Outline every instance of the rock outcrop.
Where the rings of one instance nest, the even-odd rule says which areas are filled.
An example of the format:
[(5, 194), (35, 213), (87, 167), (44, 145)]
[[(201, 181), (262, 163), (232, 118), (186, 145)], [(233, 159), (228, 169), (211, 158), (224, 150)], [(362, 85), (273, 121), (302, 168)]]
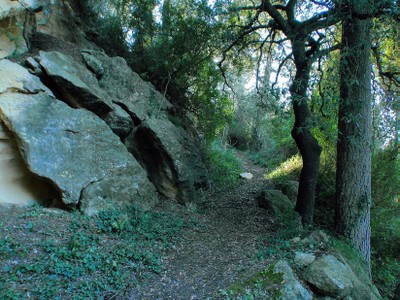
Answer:
[(79, 63), (72, 58), (58, 52), (43, 52), (35, 59), (41, 68), (32, 71), (41, 77), (42, 81), (47, 83), (58, 97), (74, 108), (84, 108), (91, 111), (105, 121), (147, 172), (149, 178), (155, 186), (158, 192), (183, 204), (194, 198), (196, 189), (207, 186), (207, 170), (202, 162), (200, 154), (189, 135), (183, 129), (170, 122), (168, 118), (168, 110), (172, 105), (149, 84), (140, 79), (138, 75), (131, 70), (123, 59), (119, 57), (111, 58), (99, 51), (84, 50), (81, 55), (83, 60)]
[[(63, 102), (56, 99), (51, 93), (37, 78), (21, 67), (6, 60), (1, 60), (0, 65), (2, 72), (12, 74), (11, 79), (2, 81), (0, 85), (0, 119), (15, 136), (22, 156), (30, 171), (44, 181), (51, 183), (60, 193), (61, 199), (65, 204), (74, 206), (79, 205), (89, 214), (95, 213), (99, 206), (109, 208), (134, 204), (147, 208), (154, 206), (156, 199), (155, 190), (147, 178), (146, 173), (104, 121), (89, 111), (82, 109), (73, 109)], [(115, 189), (123, 183), (125, 188)]]
[[(75, 23), (75, 16), (67, 1), (50, 0), (32, 1), (0, 3), (0, 26), (5, 36), (0, 37), (0, 57), (15, 57), (32, 49), (38, 54), (27, 59), (25, 69), (4, 59), (0, 66), (1, 122), (5, 124), (14, 136), (27, 167), (33, 175), (51, 186), (64, 204), (78, 205), (87, 212), (93, 213), (98, 209), (105, 209), (109, 202), (135, 202), (144, 207), (151, 207), (156, 202), (153, 185), (159, 193), (182, 204), (195, 200), (196, 191), (207, 186), (208, 173), (200, 154), (190, 135), (182, 128), (169, 121), (170, 103), (150, 84), (141, 80), (139, 76), (131, 70), (124, 59), (119, 57), (109, 57), (84, 38), (84, 34)], [(61, 51), (39, 51), (54, 48)], [(0, 176), (5, 176), (1, 170)]]
[(46, 43), (50, 39), (61, 41), (59, 45), (68, 51), (68, 47), (76, 46), (88, 48), (95, 48), (95, 46), (86, 39), (84, 34), (75, 21), (77, 19), (75, 14), (68, 1), (56, 0), (35, 0), (13, 1), (8, 0), (0, 2), (0, 58), (15, 57), (28, 51), (33, 47), (40, 45), (42, 49), (46, 50)]
[(284, 195), (285, 195), (294, 203), (296, 202), (298, 191), (299, 183), (296, 181), (288, 180), (284, 180), (286, 181), (281, 181), (273, 182), (274, 188), (281, 191)]

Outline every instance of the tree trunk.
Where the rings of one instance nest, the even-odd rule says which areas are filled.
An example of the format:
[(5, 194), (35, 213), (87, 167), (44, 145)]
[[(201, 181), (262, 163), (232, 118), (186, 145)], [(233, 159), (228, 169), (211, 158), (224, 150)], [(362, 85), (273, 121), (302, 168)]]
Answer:
[(311, 225), (313, 221), (315, 201), (315, 193), (318, 177), (321, 149), (316, 139), (312, 134), (310, 129), (311, 123), (311, 114), (307, 102), (307, 90), (309, 79), (310, 69), (306, 62), (302, 62), (296, 55), (293, 50), (296, 64), (296, 73), (295, 78), (290, 88), (290, 90), (295, 117), (295, 122), (294, 127), (291, 133), (301, 154), (303, 165), (300, 176), (297, 200), (295, 209), (301, 216), (303, 226)]
[(342, 23), (342, 38), (341, 61), (340, 67), (341, 73), (340, 91), (341, 99), (339, 105), (338, 124), (337, 163), (335, 222), (335, 228), (338, 233), (350, 239), (363, 254), (369, 264), (370, 258), (370, 216), (371, 194), (371, 85), (371, 64), (370, 60), (371, 38), (371, 19), (361, 20), (355, 17), (346, 17)]

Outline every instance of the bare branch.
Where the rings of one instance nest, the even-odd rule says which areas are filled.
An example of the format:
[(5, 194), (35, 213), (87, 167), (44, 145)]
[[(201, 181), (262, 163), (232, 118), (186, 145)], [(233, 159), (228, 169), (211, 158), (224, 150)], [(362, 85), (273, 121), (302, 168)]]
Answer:
[(273, 89), (274, 89), (276, 84), (277, 84), (278, 78), (280, 74), (282, 68), (288, 60), (292, 57), (292, 53), (291, 53), (285, 57), (280, 63), (276, 72), (276, 75), (275, 80), (271, 87)]
[(244, 6), (234, 7), (229, 9), (230, 12), (236, 12), (250, 10), (258, 10), (262, 7), (259, 5), (255, 6)]

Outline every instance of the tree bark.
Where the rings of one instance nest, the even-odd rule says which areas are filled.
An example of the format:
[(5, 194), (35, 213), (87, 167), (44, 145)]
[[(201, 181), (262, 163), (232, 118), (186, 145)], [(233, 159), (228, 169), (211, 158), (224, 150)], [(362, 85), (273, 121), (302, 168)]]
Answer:
[(291, 133), (301, 154), (303, 165), (300, 176), (297, 200), (295, 209), (301, 216), (303, 226), (312, 225), (313, 221), (315, 201), (315, 192), (318, 179), (318, 175), (320, 162), (320, 156), (322, 149), (319, 145), (317, 140), (313, 135), (310, 129), (312, 121), (311, 114), (307, 101), (307, 90), (310, 74), (310, 63), (305, 56), (305, 42), (300, 40), (292, 43), (295, 64), (296, 66), (296, 75), (290, 89), (295, 118), (295, 123)]
[(341, 98), (339, 105), (338, 122), (337, 165), (336, 192), (335, 219), (335, 229), (339, 234), (349, 238), (363, 254), (367, 262), (370, 263), (370, 216), (371, 194), (371, 120), (372, 116), (371, 105), (371, 66), (370, 57), (372, 20), (368, 19), (363, 20), (353, 17), (349, 14), (342, 22), (342, 43), (340, 68), (341, 72), (340, 92)]

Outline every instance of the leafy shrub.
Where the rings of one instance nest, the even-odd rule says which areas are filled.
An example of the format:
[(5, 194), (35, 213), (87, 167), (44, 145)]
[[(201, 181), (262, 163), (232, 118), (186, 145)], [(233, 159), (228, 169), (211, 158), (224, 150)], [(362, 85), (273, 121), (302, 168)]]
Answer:
[(207, 151), (208, 162), (210, 173), (211, 181), (215, 183), (218, 186), (222, 186), (226, 187), (233, 186), (239, 182), (239, 174), (241, 173), (242, 169), (240, 161), (235, 155), (233, 149), (224, 149), (221, 145), (220, 140), (217, 140), (210, 145)]

